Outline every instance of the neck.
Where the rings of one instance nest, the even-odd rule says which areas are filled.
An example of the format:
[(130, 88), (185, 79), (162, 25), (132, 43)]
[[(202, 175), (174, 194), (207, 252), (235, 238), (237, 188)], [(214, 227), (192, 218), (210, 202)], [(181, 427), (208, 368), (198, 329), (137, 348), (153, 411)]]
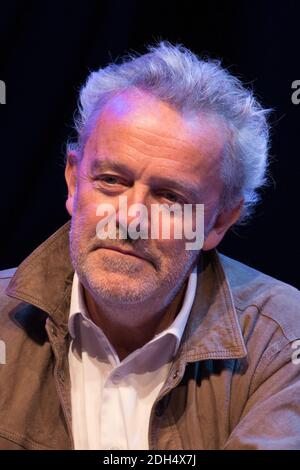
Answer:
[[(168, 307), (158, 310), (154, 308), (149, 302), (145, 305), (140, 305), (128, 308), (128, 306), (121, 305), (117, 306), (105, 306), (98, 304), (88, 290), (83, 289), (86, 306), (92, 320), (96, 325), (100, 327), (118, 354), (120, 360), (122, 360), (135, 350), (141, 347), (148, 342), (155, 336), (170, 326), (176, 317), (182, 306), (188, 280), (187, 279)], [(139, 313), (137, 316), (137, 309)]]

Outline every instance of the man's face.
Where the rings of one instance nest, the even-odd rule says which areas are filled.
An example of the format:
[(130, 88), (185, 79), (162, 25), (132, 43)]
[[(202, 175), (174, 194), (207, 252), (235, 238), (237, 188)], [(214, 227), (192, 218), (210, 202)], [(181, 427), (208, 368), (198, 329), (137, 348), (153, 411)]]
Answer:
[[(216, 212), (222, 187), (219, 177), (219, 170), (224, 138), (221, 126), (211, 118), (187, 116), (183, 117), (167, 104), (136, 90), (130, 90), (111, 99), (103, 109), (85, 147), (83, 158), (79, 163), (67, 166), (66, 174), (69, 190), (68, 209), (72, 217), (70, 244), (72, 261), (81, 281), (96, 301), (120, 305), (147, 301), (158, 304), (161, 308), (172, 300), (183, 284), (198, 258), (199, 250), (186, 250), (186, 239), (165, 239), (160, 235), (158, 239), (138, 239), (131, 243), (128, 239), (102, 240), (97, 237), (96, 230), (100, 217), (96, 215), (100, 204), (108, 203), (115, 208), (118, 223), (122, 224), (119, 214), (119, 196), (126, 196), (128, 209), (132, 203), (141, 203), (146, 207), (150, 218), (152, 204), (205, 204), (205, 228), (209, 226)], [(174, 219), (170, 214), (171, 232)], [(127, 225), (132, 217), (127, 215)], [(130, 253), (121, 253), (117, 248)]]

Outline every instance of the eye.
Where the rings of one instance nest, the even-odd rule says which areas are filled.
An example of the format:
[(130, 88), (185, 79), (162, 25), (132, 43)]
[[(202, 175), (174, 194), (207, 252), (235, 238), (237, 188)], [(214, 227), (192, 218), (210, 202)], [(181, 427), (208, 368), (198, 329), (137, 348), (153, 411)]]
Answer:
[(159, 194), (164, 198), (167, 199), (172, 203), (183, 203), (183, 197), (177, 194), (170, 191), (164, 191)]
[(107, 194), (118, 193), (124, 190), (128, 185), (128, 183), (121, 177), (117, 175), (111, 174), (102, 174), (94, 177), (93, 180), (94, 184), (97, 189), (103, 192), (106, 192)]
[(102, 181), (110, 185), (113, 185), (119, 182), (119, 178), (117, 176), (111, 175), (103, 175), (97, 179), (101, 181)]

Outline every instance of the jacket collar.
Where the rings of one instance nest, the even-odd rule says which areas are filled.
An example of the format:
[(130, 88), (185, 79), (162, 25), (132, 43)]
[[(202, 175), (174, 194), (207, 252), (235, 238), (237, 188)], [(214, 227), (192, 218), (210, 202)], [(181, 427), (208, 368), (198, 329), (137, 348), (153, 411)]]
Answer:
[(67, 314), (69, 307), (72, 282), (74, 272), (69, 253), (69, 240), (70, 220), (58, 230), (29, 255), (19, 266), (6, 289), (6, 293), (10, 296), (33, 305), (48, 313), (56, 325), (64, 329), (66, 325), (67, 318)]
[[(199, 258), (197, 288), (195, 298), (178, 353), (182, 357), (188, 362), (206, 359), (244, 358), (247, 353), (233, 301), (231, 290), (219, 256), (217, 250), (211, 250), (207, 252), (202, 252)], [(44, 242), (25, 259), (17, 269), (6, 290), (7, 295), (33, 305), (48, 313), (52, 320), (62, 331), (65, 336), (68, 331), (68, 322), (73, 275), (74, 273), (69, 252), (69, 240), (70, 220)]]

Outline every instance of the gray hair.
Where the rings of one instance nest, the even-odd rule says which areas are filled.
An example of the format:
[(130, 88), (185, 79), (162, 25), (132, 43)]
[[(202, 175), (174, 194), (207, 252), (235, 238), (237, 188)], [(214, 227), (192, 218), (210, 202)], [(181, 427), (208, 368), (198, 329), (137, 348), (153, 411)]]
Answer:
[(223, 150), (221, 173), (224, 184), (224, 189), (221, 199), (221, 207), (231, 209), (242, 197), (244, 201), (238, 224), (244, 224), (252, 213), (255, 205), (260, 199), (257, 190), (267, 183), (266, 171), (269, 140), (269, 126), (267, 122), (267, 115), (270, 110), (263, 108), (254, 96), (253, 92), (245, 88), (239, 79), (233, 76), (221, 66), (221, 62), (217, 60), (199, 58), (189, 50), (181, 45), (173, 45), (163, 40), (157, 46), (148, 46), (148, 53), (141, 55), (129, 55), (119, 64), (113, 63), (90, 74), (85, 84), (80, 91), (78, 113), (75, 119), (75, 128), (77, 132), (77, 141), (67, 143), (67, 151), (75, 150), (82, 157), (85, 145), (95, 125), (101, 109), (110, 97), (132, 87), (139, 88), (168, 103), (180, 112), (207, 113), (215, 115), (222, 119), (228, 131), (228, 138)]

